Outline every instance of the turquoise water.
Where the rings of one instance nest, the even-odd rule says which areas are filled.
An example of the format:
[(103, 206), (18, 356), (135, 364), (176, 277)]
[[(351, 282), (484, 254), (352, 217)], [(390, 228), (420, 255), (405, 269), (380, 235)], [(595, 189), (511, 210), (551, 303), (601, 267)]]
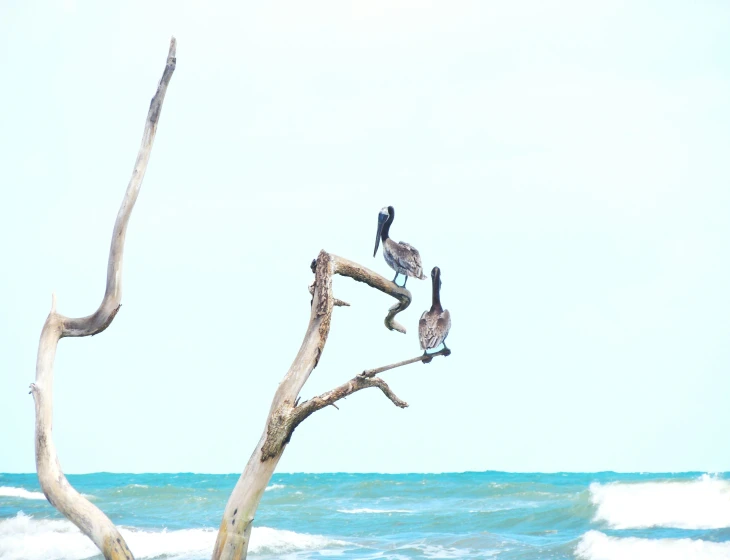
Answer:
[[(258, 509), (249, 557), (303, 559), (336, 556), (343, 559), (402, 558), (436, 558), (563, 559), (730, 558), (730, 483), (725, 474), (574, 474), (520, 474), (489, 472), (452, 474), (275, 474)], [(122, 531), (136, 557), (185, 560), (209, 558), (222, 511), (238, 475), (172, 474), (99, 474), (68, 476), (72, 484), (109, 515)], [(90, 542), (46, 502), (33, 475), (0, 474), (0, 557), (4, 560), (38, 560), (99, 558)]]

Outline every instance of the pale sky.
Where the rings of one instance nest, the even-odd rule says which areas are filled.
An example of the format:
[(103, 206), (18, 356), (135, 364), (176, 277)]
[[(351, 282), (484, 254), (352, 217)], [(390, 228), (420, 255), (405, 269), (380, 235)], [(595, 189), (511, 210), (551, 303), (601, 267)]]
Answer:
[[(411, 408), (398, 410), (376, 390), (363, 391), (307, 420), (296, 432), (278, 471), (640, 471), (730, 471), (730, 343), (730, 5), (725, 2), (466, 2), (313, 0), (308, 2), (5, 2), (0, 3), (0, 160), (3, 168), (2, 271), (0, 278), (0, 472), (34, 472), (34, 407), (26, 387), (33, 381), (38, 338), (55, 290), (60, 313), (77, 317), (95, 311), (103, 293), (111, 229), (137, 153), (148, 105), (162, 72), (171, 34), (178, 38), (178, 63), (164, 106), (151, 161), (129, 228), (125, 254), (123, 307), (109, 330), (93, 338), (61, 340), (56, 361), (54, 435), (65, 472), (239, 472), (259, 439), (274, 390), (297, 352), (308, 320), (310, 262), (322, 247), (392, 277), (381, 253), (372, 257), (378, 210), (392, 204), (398, 213), (391, 234), (419, 248), (427, 271), (437, 264), (443, 271), (442, 301), (452, 314), (451, 356), (393, 371), (383, 376)], [(336, 310), (326, 352), (302, 394), (306, 398), (334, 387), (362, 370), (418, 355), (417, 320), (429, 303), (430, 282), (409, 280), (415, 303), (400, 317), (409, 334), (390, 333), (381, 322), (393, 299), (346, 279), (336, 279), (335, 293), (353, 306)]]

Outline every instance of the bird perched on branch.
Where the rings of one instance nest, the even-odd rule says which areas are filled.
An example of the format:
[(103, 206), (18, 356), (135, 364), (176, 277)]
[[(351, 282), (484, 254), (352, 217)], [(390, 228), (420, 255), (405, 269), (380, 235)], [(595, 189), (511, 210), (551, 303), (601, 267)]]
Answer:
[(399, 274), (406, 276), (402, 287), (405, 287), (408, 276), (420, 279), (425, 279), (422, 269), (421, 257), (417, 249), (405, 242), (395, 242), (389, 236), (389, 231), (394, 219), (394, 208), (391, 206), (382, 208), (378, 216), (378, 226), (375, 247), (373, 255), (375, 258), (381, 238), (383, 243), (383, 254), (386, 262), (396, 273), (393, 282), (397, 285), (396, 280)]
[[(419, 321), (419, 334), (420, 346), (424, 351), (424, 355), (427, 355), (429, 349), (434, 349), (443, 343), (445, 350), (449, 351), (445, 344), (445, 340), (448, 335), (451, 324), (450, 314), (448, 310), (443, 310), (440, 300), (441, 272), (438, 267), (434, 267), (431, 272), (432, 284), (432, 305), (430, 310), (424, 312)], [(427, 364), (431, 359), (423, 361)]]

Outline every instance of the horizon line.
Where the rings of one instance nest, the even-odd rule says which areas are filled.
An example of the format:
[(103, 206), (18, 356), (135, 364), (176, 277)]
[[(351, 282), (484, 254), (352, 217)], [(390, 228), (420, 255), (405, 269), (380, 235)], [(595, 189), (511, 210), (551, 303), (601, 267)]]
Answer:
[[(277, 472), (273, 473), (272, 478), (277, 475), (414, 475), (447, 475), (470, 474), (510, 474), (533, 475), (548, 475), (569, 474), (573, 475), (604, 474), (640, 474), (644, 475), (681, 474), (730, 474), (730, 471), (705, 470), (657, 471), (642, 470), (638, 471), (619, 471), (611, 470), (589, 471), (572, 471), (568, 470), (552, 471), (505, 471), (492, 469), (481, 471), (468, 470), (462, 471), (411, 471), (407, 472), (355, 471), (299, 471)], [(206, 472), (184, 471), (162, 471), (158, 472), (148, 471), (131, 472), (123, 471), (97, 471), (93, 472), (73, 473), (63, 473), (67, 476), (112, 475), (194, 475), (217, 476), (242, 476), (237, 472)], [(0, 475), (37, 475), (37, 472), (10, 472), (0, 471)]]

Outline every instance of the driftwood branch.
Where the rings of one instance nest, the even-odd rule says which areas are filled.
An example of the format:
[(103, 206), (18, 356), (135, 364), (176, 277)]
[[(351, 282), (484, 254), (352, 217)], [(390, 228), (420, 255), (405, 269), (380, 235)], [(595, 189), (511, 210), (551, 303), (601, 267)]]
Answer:
[[(344, 301), (334, 297), (333, 304), (336, 307), (340, 306), (344, 307), (348, 307), (351, 305), (350, 304)], [(314, 283), (313, 283), (309, 285), (308, 290), (309, 292), (313, 297), (314, 293)]]
[(336, 402), (360, 390), (372, 387), (378, 387), (398, 408), (407, 408), (408, 404), (396, 396), (384, 380), (375, 376), (379, 373), (417, 362), (429, 363), (435, 356), (448, 356), (451, 352), (448, 348), (435, 353), (421, 356), (377, 368), (364, 371), (345, 383), (329, 391), (311, 399), (294, 408), (291, 415), (290, 424), (290, 431), (287, 437), (288, 441), (296, 427), (308, 417), (315, 412), (331, 405), (336, 407)]
[(371, 270), (345, 258), (339, 257), (333, 255), (334, 267), (333, 273), (349, 277), (359, 282), (362, 282), (391, 296), (399, 301), (390, 308), (384, 322), (386, 326), (389, 330), (394, 330), (406, 334), (406, 329), (394, 319), (397, 314), (403, 311), (410, 305), (412, 298), (410, 291), (403, 287), (398, 286), (390, 280)]
[(298, 425), (313, 413), (326, 407), (332, 405), (338, 401), (360, 390), (372, 387), (377, 387), (392, 401), (394, 405), (400, 408), (404, 408), (408, 407), (408, 403), (397, 397), (384, 380), (378, 377), (363, 377), (359, 375), (332, 390), (304, 402), (294, 409), (292, 415), (290, 436)]
[[(405, 328), (395, 321), (395, 316), (411, 304), (411, 293), (382, 276), (352, 261), (321, 251), (311, 266), (315, 275), (312, 291), (312, 299), (309, 323), (301, 346), (289, 370), (280, 384), (274, 396), (264, 431), (233, 491), (225, 508), (213, 554), (213, 560), (239, 560), (246, 557), (254, 516), (260, 500), (293, 431), (293, 424), (299, 409), (304, 405), (296, 406), (302, 388), (319, 361), (328, 337), (333, 309), (339, 302), (332, 293), (332, 277), (336, 274), (362, 282), (398, 300), (389, 310), (385, 320), (386, 328), (405, 333)], [(408, 406), (394, 394), (383, 380), (376, 378), (357, 377), (339, 388), (321, 406), (326, 406), (355, 391), (368, 387), (378, 387), (398, 406)], [(313, 409), (321, 402), (313, 399), (305, 410)]]
[(36, 415), (35, 440), (37, 473), (41, 487), (49, 502), (71, 521), (96, 544), (107, 560), (131, 560), (133, 556), (118, 530), (105, 514), (75, 490), (68, 482), (62, 471), (52, 437), (52, 406), (53, 370), (58, 340), (64, 337), (78, 337), (98, 334), (109, 326), (119, 310), (122, 292), (122, 258), (127, 225), (142, 183), (150, 156), (166, 91), (176, 65), (176, 39), (172, 37), (165, 69), (149, 108), (141, 144), (132, 175), (115, 222), (108, 261), (106, 291), (99, 308), (91, 315), (80, 318), (70, 318), (57, 313), (55, 294), (52, 300), (52, 307), (41, 333), (37, 362), (35, 383), (31, 384), (31, 392), (34, 396)]
[(419, 362), (429, 363), (435, 356), (449, 356), (451, 353), (451, 349), (445, 348), (437, 352), (429, 354), (423, 354), (417, 357), (392, 364), (373, 369), (363, 371), (359, 376), (369, 378), (386, 371), (414, 363)]

